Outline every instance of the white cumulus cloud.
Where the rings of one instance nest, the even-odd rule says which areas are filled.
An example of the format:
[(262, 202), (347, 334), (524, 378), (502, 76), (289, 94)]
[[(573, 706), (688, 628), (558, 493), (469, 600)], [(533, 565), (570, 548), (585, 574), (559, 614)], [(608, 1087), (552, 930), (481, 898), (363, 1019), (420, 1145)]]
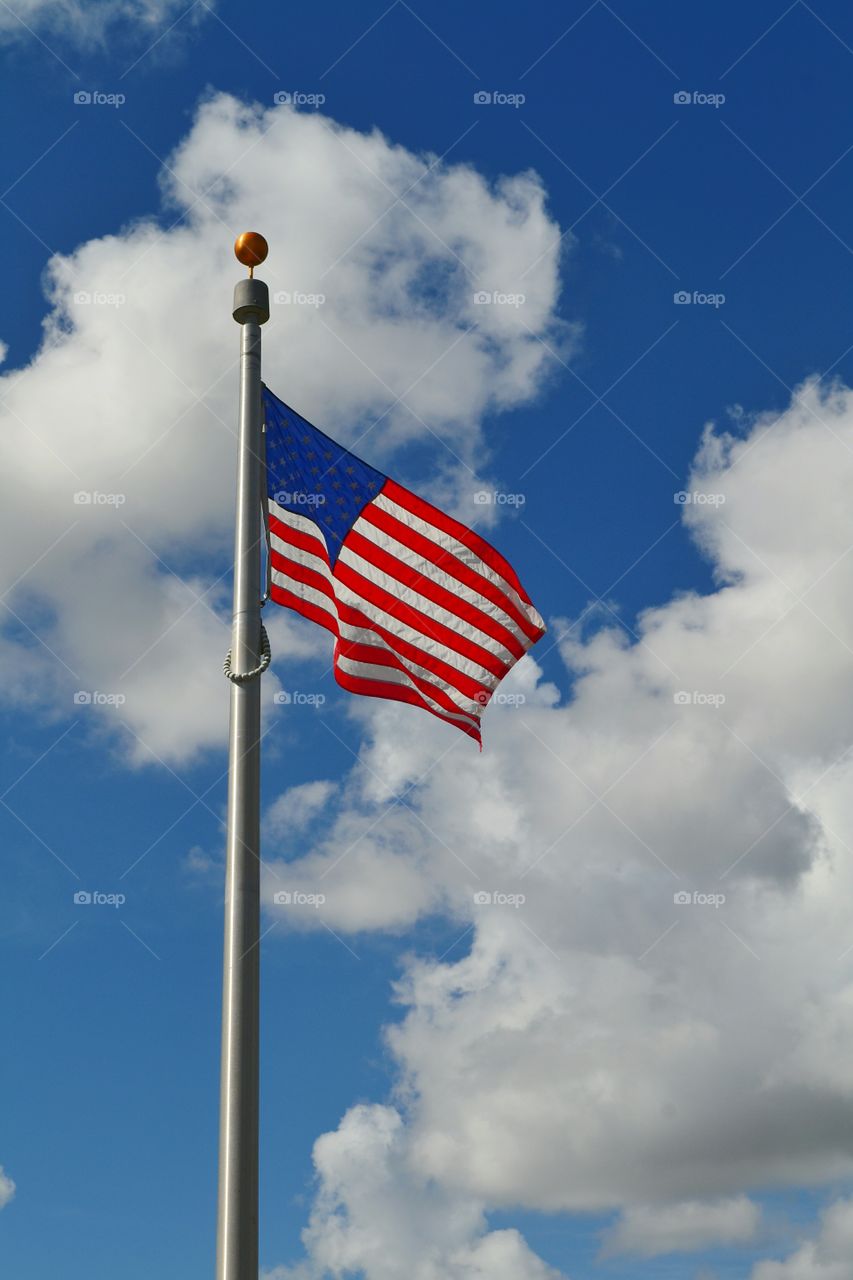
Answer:
[(626, 1210), (604, 1238), (604, 1255), (632, 1254), (647, 1258), (673, 1252), (692, 1252), (705, 1248), (747, 1243), (753, 1239), (758, 1229), (761, 1215), (759, 1207), (744, 1195), (716, 1201), (688, 1201), (661, 1206), (635, 1206)]
[(14, 1196), (16, 1189), (16, 1185), (12, 1179), (6, 1173), (2, 1166), (0, 1166), (0, 1208), (3, 1208)]
[[(49, 303), (43, 344), (28, 366), (0, 377), (0, 448), (11, 537), (0, 550), (5, 610), (2, 655), (18, 676), (6, 695), (64, 717), (73, 712), (108, 730), (121, 722), (135, 757), (178, 761), (225, 739), (227, 695), (220, 664), (228, 645), (228, 572), (232, 543), (238, 331), (230, 315), (232, 287), (241, 270), (231, 254), (235, 234), (257, 225), (272, 245), (264, 274), (277, 301), (265, 333), (265, 377), (281, 396), (379, 465), (389, 465), (412, 440), (430, 446), (436, 485), (473, 516), (476, 460), (486, 465), (481, 417), (531, 398), (548, 372), (550, 358), (536, 335), (567, 341), (556, 319), (559, 232), (545, 211), (542, 186), (529, 172), (490, 184), (468, 165), (448, 166), (395, 145), (376, 131), (364, 135), (321, 116), (212, 96), (163, 171), (163, 200), (171, 230), (149, 218), (48, 262)], [(275, 653), (295, 660), (326, 653), (284, 611), (268, 623)], [(475, 305), (474, 290), (482, 284), (512, 291), (533, 262), (522, 308)], [(309, 294), (323, 303), (293, 301)]]
[(284, 838), (292, 832), (299, 832), (328, 805), (337, 788), (337, 784), (328, 780), (317, 780), (292, 787), (279, 796), (266, 812), (266, 830), (272, 838)]
[[(527, 701), (489, 709), (482, 757), (429, 723), (412, 735), (410, 709), (390, 706), (353, 709), (368, 735), (332, 826), (286, 873), (297, 883), (322, 890), (327, 901), (298, 922), (341, 930), (400, 929), (437, 910), (456, 919), (460, 941), (438, 960), (425, 953), (406, 960), (396, 994), (405, 1015), (386, 1030), (406, 1108), (400, 1143), (412, 1168), (446, 1192), (490, 1208), (626, 1212), (615, 1239), (640, 1244), (644, 1227), (680, 1249), (715, 1233), (718, 1241), (744, 1239), (753, 1222), (748, 1193), (778, 1186), (818, 1186), (853, 1174), (853, 1087), (845, 1067), (853, 1051), (853, 937), (847, 904), (853, 891), (850, 707), (853, 695), (853, 391), (804, 383), (782, 415), (761, 415), (736, 437), (709, 429), (686, 488), (725, 499), (685, 506), (686, 525), (710, 556), (719, 586), (708, 594), (682, 593), (640, 615), (635, 642), (612, 624), (584, 636), (579, 626), (560, 621), (515, 676)], [(557, 643), (565, 667), (558, 688), (543, 681), (540, 663), (549, 643)]]
[(320, 1186), (308, 1227), (303, 1235), (308, 1261), (294, 1270), (281, 1268), (267, 1274), (266, 1280), (310, 1280), (314, 1277), (364, 1276), (371, 1280), (488, 1280), (561, 1280), (560, 1274), (535, 1255), (515, 1230), (488, 1231), (482, 1206), (468, 1198), (451, 1195), (427, 1179), (409, 1162), (401, 1117), (393, 1107), (361, 1105), (350, 1109), (337, 1131), (317, 1140), (313, 1157)]
[[(0, 38), (23, 37), (33, 29), (45, 30), (52, 35), (81, 44), (93, 40), (102, 41), (109, 34), (115, 34), (117, 28), (131, 30), (138, 36), (148, 32), (156, 33), (191, 9), (190, 20), (197, 20), (204, 12), (204, 5), (188, 6), (184, 0), (14, 0), (0, 7)], [(210, 0), (208, 7), (213, 7), (216, 0)]]
[(752, 1270), (752, 1280), (849, 1280), (853, 1255), (853, 1200), (841, 1200), (832, 1205), (822, 1214), (820, 1229), (815, 1239), (805, 1242), (783, 1261), (762, 1261)]

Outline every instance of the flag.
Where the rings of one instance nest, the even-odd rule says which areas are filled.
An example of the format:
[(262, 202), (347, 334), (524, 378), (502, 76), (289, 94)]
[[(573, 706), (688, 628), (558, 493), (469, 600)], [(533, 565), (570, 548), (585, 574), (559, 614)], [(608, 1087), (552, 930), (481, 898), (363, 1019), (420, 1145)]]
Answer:
[(481, 713), (503, 677), (544, 632), (544, 624), (508, 562), (483, 538), (337, 444), (263, 387), (264, 403), (271, 598), (326, 628), (335, 636), (334, 671), (337, 682), (350, 692), (406, 702), (425, 709), (479, 741)]

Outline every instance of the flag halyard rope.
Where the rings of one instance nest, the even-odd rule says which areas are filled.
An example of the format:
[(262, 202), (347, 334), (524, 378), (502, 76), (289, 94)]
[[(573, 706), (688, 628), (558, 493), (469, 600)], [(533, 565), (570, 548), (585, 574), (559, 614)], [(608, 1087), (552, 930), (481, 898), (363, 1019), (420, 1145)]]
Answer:
[(248, 672), (240, 673), (232, 671), (232, 652), (230, 648), (223, 663), (223, 674), (234, 684), (243, 685), (262, 675), (270, 665), (271, 659), (271, 650), (268, 635), (262, 623), (260, 629), (259, 656), (259, 662), (257, 666)]

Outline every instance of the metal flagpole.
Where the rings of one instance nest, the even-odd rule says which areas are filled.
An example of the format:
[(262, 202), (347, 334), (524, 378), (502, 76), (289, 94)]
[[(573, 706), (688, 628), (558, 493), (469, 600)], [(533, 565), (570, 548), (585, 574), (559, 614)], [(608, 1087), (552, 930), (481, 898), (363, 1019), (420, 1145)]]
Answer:
[(258, 1172), (260, 843), (259, 830), (260, 780), (260, 674), (270, 660), (260, 618), (261, 582), (261, 326), (270, 316), (267, 284), (253, 278), (253, 267), (266, 259), (267, 243), (256, 233), (244, 233), (235, 243), (235, 254), (249, 269), (249, 276), (235, 287), (233, 317), (241, 325), (240, 392), (234, 567), (232, 646), (224, 668), (231, 681), (223, 985), (217, 1255), (216, 1280), (258, 1280)]

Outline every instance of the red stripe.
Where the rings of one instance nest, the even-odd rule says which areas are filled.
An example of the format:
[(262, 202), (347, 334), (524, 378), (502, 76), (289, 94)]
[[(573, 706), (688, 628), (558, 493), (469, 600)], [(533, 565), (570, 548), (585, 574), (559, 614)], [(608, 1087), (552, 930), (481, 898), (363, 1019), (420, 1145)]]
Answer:
[[(291, 560), (276, 551), (272, 551), (273, 568), (286, 574), (290, 578), (322, 592), (336, 604), (342, 621), (372, 632), (391, 651), (427, 669), (439, 679), (470, 698), (484, 701), (492, 694), (488, 687), (427, 651), (416, 646), (380, 625), (358, 610), (338, 600), (331, 584), (325, 576), (297, 561)], [(325, 623), (334, 634), (339, 635), (336, 627)], [(342, 638), (342, 642), (350, 644), (360, 643)], [(286, 590), (275, 584), (278, 591)], [(312, 608), (325, 612), (312, 604)]]
[[(373, 633), (381, 644), (375, 645), (341, 639), (336, 617), (292, 590), (271, 583), (270, 598), (324, 628), (336, 637), (334, 671), (338, 685), (354, 693), (409, 703), (460, 729), (481, 745), (480, 729), (475, 717), (459, 709), (444, 689), (408, 670), (400, 659), (408, 658), (445, 684), (472, 698), (489, 699), (490, 688), (366, 616), (357, 608), (337, 600), (334, 585), (322, 571), (273, 548), (271, 565), (297, 582), (316, 589), (336, 604), (342, 621)], [(427, 614), (399, 600), (338, 560), (332, 575), (387, 616), (390, 627), (396, 619), (427, 639), (480, 665), (499, 681), (511, 666)], [(541, 634), (496, 585), (400, 521), (368, 504), (362, 514), (415, 552), (473, 588), (512, 618), (532, 643)], [(414, 586), (420, 593), (480, 629), (515, 654), (527, 647), (487, 614), (427, 578), (421, 578), (413, 568), (356, 533), (353, 550), (398, 581)], [(389, 480), (382, 488), (390, 499), (464, 544), (500, 575), (529, 603), (516, 575), (499, 554), (472, 531)], [(283, 543), (330, 565), (324, 541), (278, 519), (270, 512), (270, 529)], [(415, 688), (345, 673), (338, 664), (338, 656), (401, 670)], [(433, 699), (447, 714), (426, 704), (423, 694)]]
[[(273, 584), (269, 594), (275, 602), (292, 608), (310, 620), (319, 623), (336, 636), (334, 652), (335, 675), (338, 681), (343, 673), (349, 681), (361, 681), (382, 689), (399, 689), (412, 695), (401, 700), (411, 701), (443, 719), (447, 719), (415, 695), (415, 691), (387, 682), (370, 680), (366, 677), (358, 677), (338, 671), (337, 662), (339, 654), (353, 660), (383, 666), (391, 666), (401, 671), (420, 689), (451, 714), (464, 716), (470, 714), (463, 711), (440, 689), (410, 671), (388, 650), (342, 639), (338, 635), (335, 620), (321, 608), (289, 591)], [(370, 695), (391, 697), (390, 693), (377, 693), (371, 688)], [(463, 722), (458, 722), (459, 726), (468, 730)]]
[(372, 502), (362, 510), (361, 517), (410, 548), (419, 555), (489, 600), (505, 612), (528, 637), (532, 644), (544, 634), (497, 585), (460, 560), (451, 550), (442, 547)]
[(327, 611), (307, 600), (303, 599), (294, 593), (273, 583), (270, 588), (270, 598), (277, 603), (294, 610), (308, 619), (321, 625), (337, 637), (337, 621)]
[(362, 598), (427, 637), (447, 648), (463, 655), (501, 679), (513, 664), (507, 664), (495, 655), (417, 609), (404, 603), (345, 564), (338, 558), (332, 575), (343, 582)]
[(269, 522), (271, 531), (282, 540), (288, 542), (302, 550), (316, 555), (329, 563), (328, 553), (324, 541), (321, 543), (316, 536), (312, 536), (302, 530), (283, 522), (270, 513)]
[[(271, 559), (273, 567), (287, 573), (291, 577), (322, 592), (337, 603), (343, 618), (355, 625), (378, 631), (378, 624), (365, 615), (349, 616), (344, 612), (352, 608), (343, 602), (338, 600), (334, 588), (323, 573), (287, 556), (281, 551), (273, 547), (271, 551)], [(391, 632), (385, 632), (391, 642), (391, 647), (430, 669), (437, 669), (439, 662), (447, 681), (471, 697), (477, 697), (485, 687), (482, 683), (459, 671), (450, 664), (444, 664), (430, 652), (418, 648)], [(297, 544), (312, 541), (310, 537), (291, 527), (277, 522), (282, 530), (281, 540)], [(349, 547), (351, 538), (366, 550), (372, 549), (369, 540), (351, 530), (344, 543)], [(424, 634), (426, 629), (418, 619), (429, 616), (413, 610), (413, 614), (417, 612), (417, 619), (411, 624), (415, 629)], [(482, 663), (476, 656), (472, 659), (499, 676), (508, 668), (503, 663), (501, 671), (494, 672), (493, 666), (488, 663)], [(513, 651), (519, 658), (524, 651), (518, 640), (513, 637)], [(430, 626), (442, 628), (455, 638), (458, 634), (429, 618)], [(367, 579), (358, 574), (359, 581), (369, 584)], [(306, 548), (310, 555), (314, 551), (310, 546)], [(378, 601), (366, 596), (372, 604)], [(401, 602), (397, 602), (404, 608), (411, 608)], [(385, 593), (389, 600), (397, 598)], [(493, 662), (501, 660), (489, 655)], [(345, 575), (339, 575), (342, 581), (346, 581)], [(503, 643), (503, 637), (497, 636), (498, 641)], [(390, 616), (394, 616), (390, 610), (385, 610)], [(452, 603), (456, 604), (456, 598), (452, 596)], [(376, 587), (377, 591), (381, 592), (385, 589)], [(399, 563), (388, 556), (395, 564)], [(440, 642), (442, 638), (435, 636)], [(433, 635), (432, 631), (425, 634)], [(457, 646), (455, 651), (461, 651)], [(480, 651), (478, 646), (476, 652)]]
[(457, 715), (468, 716), (473, 720), (477, 719), (474, 713), (466, 711), (453, 701), (443, 689), (410, 670), (395, 653), (387, 648), (348, 640), (341, 637), (337, 643), (335, 653), (359, 662), (391, 667), (400, 671), (424, 693), (435, 701), (447, 711)]
[(449, 534), (473, 551), (491, 568), (508, 582), (525, 602), (532, 605), (515, 572), (505, 559), (486, 541), (467, 527), (388, 478), (380, 491), (388, 498), (428, 523)]
[(461, 721), (454, 720), (427, 706), (416, 691), (399, 685), (356, 677), (342, 670), (336, 664), (334, 671), (336, 681), (348, 691), (364, 695), (400, 701), (422, 708), (459, 729), (481, 745), (481, 735), (480, 730)]
[(355, 527), (348, 533), (344, 545), (379, 569), (484, 633), (508, 650), (517, 659), (524, 655), (525, 648), (516, 637), (495, 619), (414, 569), (398, 558), (366, 538)]
[(485, 685), (432, 653), (418, 647), (365, 615), (358, 610), (339, 601), (338, 608), (341, 621), (369, 630), (383, 640), (391, 650), (429, 670), (462, 693), (477, 700), (484, 695), (491, 696), (491, 690)]
[(340, 617), (351, 625), (371, 631), (393, 651), (428, 669), (445, 682), (471, 698), (480, 698), (484, 692), (490, 693), (487, 686), (426, 650), (418, 647), (392, 631), (388, 630), (359, 610), (345, 603), (337, 598), (332, 582), (321, 572), (272, 548), (271, 553), (272, 567), (291, 578), (321, 592), (337, 605)]
[(327, 575), (304, 564), (304, 562), (291, 559), (273, 548), (271, 552), (271, 562), (273, 570), (278, 570), (328, 596), (331, 600), (336, 602), (336, 596), (332, 585)]

